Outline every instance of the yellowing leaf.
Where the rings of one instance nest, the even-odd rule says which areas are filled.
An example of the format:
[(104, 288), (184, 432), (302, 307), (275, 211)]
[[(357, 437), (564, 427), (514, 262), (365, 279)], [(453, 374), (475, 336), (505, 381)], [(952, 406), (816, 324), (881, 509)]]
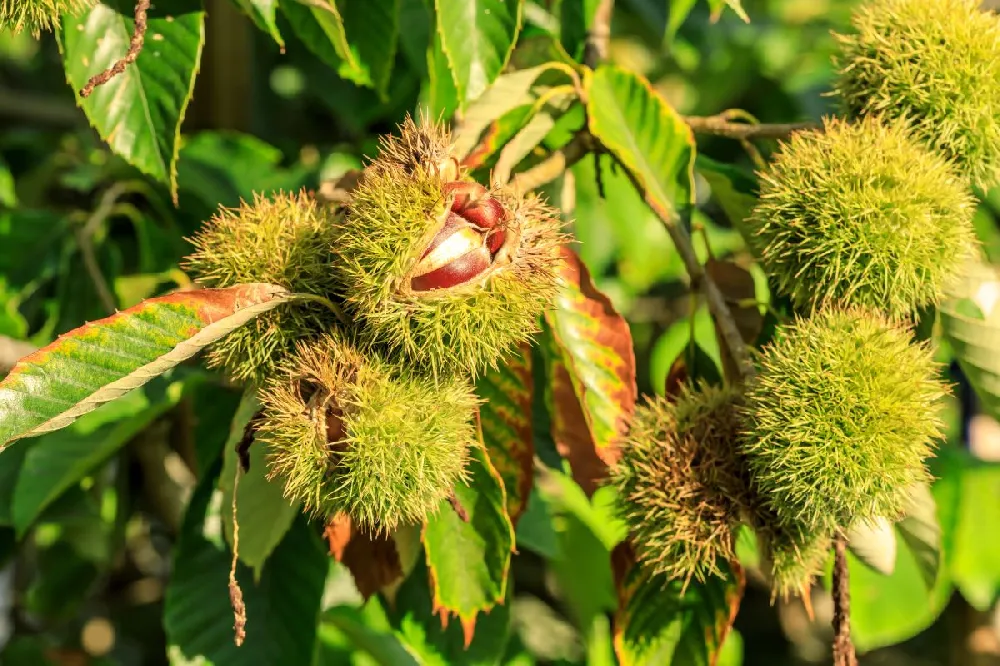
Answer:
[(84, 414), (141, 386), (262, 313), (297, 297), (281, 287), (267, 284), (249, 284), (223, 289), (207, 289), (176, 293), (148, 300), (104, 319), (86, 324), (63, 335), (49, 345), (22, 359), (0, 384), (0, 444), (65, 427)]

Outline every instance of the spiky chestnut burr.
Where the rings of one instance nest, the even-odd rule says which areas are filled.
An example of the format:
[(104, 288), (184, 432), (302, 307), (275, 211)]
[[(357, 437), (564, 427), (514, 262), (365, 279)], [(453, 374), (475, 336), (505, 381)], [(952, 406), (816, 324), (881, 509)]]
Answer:
[(801, 595), (807, 592), (812, 582), (822, 571), (831, 554), (832, 536), (825, 533), (816, 534), (795, 526), (778, 527), (770, 525), (760, 532), (762, 549), (766, 557), (767, 567), (771, 582), (772, 598), (780, 597), (786, 599), (793, 595)]
[[(324, 211), (310, 196), (302, 193), (279, 193), (269, 198), (256, 194), (252, 203), (242, 203), (238, 209), (221, 209), (190, 241), (196, 250), (184, 261), (184, 267), (191, 272), (199, 283), (209, 287), (226, 287), (242, 283), (265, 282), (279, 285), (294, 291), (329, 297), (332, 290), (331, 271), (333, 234)], [(339, 324), (333, 313), (322, 305), (311, 303), (281, 306), (233, 332), (211, 347), (208, 354), (209, 366), (225, 368), (235, 379), (260, 382), (274, 372), (277, 361), (292, 349), (297, 340), (329, 330)]]
[(612, 469), (610, 481), (618, 490), (620, 515), (628, 526), (639, 561), (656, 572), (687, 583), (693, 578), (699, 581), (721, 572), (720, 562), (735, 560), (735, 531), (752, 504), (746, 476), (735, 448), (739, 424), (733, 407), (741, 400), (737, 388), (700, 385), (685, 388), (674, 403), (660, 397), (651, 399), (638, 407), (621, 448), (622, 458)]
[[(838, 35), (839, 49), (834, 61), (839, 72), (836, 88), (847, 112), (853, 116), (882, 115), (911, 121), (916, 135), (926, 144), (955, 161), (974, 184), (986, 190), (1000, 183), (1000, 16), (982, 9), (980, 0), (869, 0), (855, 11), (852, 34)], [(920, 174), (915, 166), (912, 174)]]
[(333, 335), (299, 343), (296, 352), (282, 363), (282, 373), (272, 378), (259, 392), (264, 414), (257, 430), (257, 441), (266, 446), (270, 478), (282, 481), (286, 497), (301, 501), (305, 510), (324, 518), (345, 512), (358, 527), (369, 533), (386, 533), (403, 524), (419, 524), (439, 507), (463, 476), (469, 448), (477, 444), (473, 418), (478, 402), (469, 383), (460, 377), (436, 381), (390, 365), (370, 353), (362, 353)]
[(44, 31), (48, 31), (59, 25), (61, 16), (65, 14), (75, 15), (94, 5), (97, 0), (0, 0), (0, 32), (7, 31), (17, 34), (26, 29), (36, 38)]
[(912, 342), (911, 332), (876, 313), (855, 309), (827, 309), (779, 328), (773, 341), (761, 352), (758, 375), (747, 385), (739, 448), (749, 469), (754, 491), (779, 523), (812, 534), (831, 534), (840, 528), (847, 529), (861, 521), (898, 518), (908, 503), (908, 489), (929, 477), (924, 463), (943, 431), (937, 408), (947, 389), (938, 376), (939, 369), (927, 345)]
[(972, 221), (976, 204), (949, 162), (913, 139), (901, 122), (884, 123), (872, 116), (853, 123), (829, 119), (824, 130), (794, 134), (761, 175), (761, 197), (751, 216), (751, 242), (767, 273), (776, 280), (778, 289), (791, 298), (796, 307), (809, 311), (825, 304), (856, 305), (879, 309), (896, 318), (909, 316), (928, 304), (937, 302), (978, 248)]
[(435, 373), (464, 372), (475, 374), (491, 366), (536, 330), (537, 319), (556, 293), (556, 250), (562, 239), (557, 214), (536, 197), (518, 195), (504, 188), (489, 189), (466, 179), (448, 153), (448, 137), (439, 126), (404, 123), (400, 136), (384, 139), (380, 156), (367, 166), (345, 215), (333, 218), (336, 281), (365, 343), (386, 351), (391, 358)]

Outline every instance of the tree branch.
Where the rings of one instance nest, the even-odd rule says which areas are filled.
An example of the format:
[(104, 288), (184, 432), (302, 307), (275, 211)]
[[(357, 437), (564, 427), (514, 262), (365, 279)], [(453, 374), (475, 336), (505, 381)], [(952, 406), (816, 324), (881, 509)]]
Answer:
[[(705, 271), (697, 256), (689, 233), (677, 215), (669, 216), (655, 207), (649, 206), (664, 226), (680, 256), (694, 288), (699, 288), (704, 292), (709, 310), (716, 323), (742, 379), (746, 382), (756, 374), (752, 360), (725, 297), (711, 278)], [(624, 164), (620, 166), (644, 201), (649, 202), (647, 189)]]
[(834, 603), (833, 626), (835, 634), (833, 645), (833, 654), (834, 666), (858, 666), (856, 654), (851, 638), (850, 623), (850, 606), (849, 575), (846, 554), (846, 538), (840, 533), (834, 541), (835, 559), (832, 581), (832, 594)]
[[(737, 112), (724, 112), (715, 116), (704, 117), (694, 116), (685, 116), (684, 120), (695, 133), (716, 135), (743, 141), (769, 138), (776, 139), (785, 138), (797, 131), (821, 129), (820, 125), (810, 122), (783, 124), (765, 124), (741, 122), (735, 122), (731, 119), (737, 116)], [(522, 191), (538, 188), (554, 180), (581, 159), (598, 147), (596, 143), (586, 130), (581, 130), (568, 144), (550, 154), (546, 159), (529, 169), (514, 176), (511, 182)]]
[(88, 97), (94, 90), (98, 86), (106, 83), (124, 71), (128, 65), (134, 63), (138, 57), (143, 47), (145, 34), (147, 29), (147, 13), (150, 7), (150, 0), (137, 0), (134, 15), (135, 26), (126, 55), (121, 59), (117, 61), (109, 68), (99, 74), (92, 77), (80, 92), (82, 98)]
[(592, 69), (608, 58), (608, 54), (611, 32), (611, 19), (614, 7), (614, 0), (601, 0), (595, 12), (591, 28), (586, 38), (584, 60), (585, 64)]
[(116, 200), (129, 190), (129, 184), (121, 182), (113, 185), (104, 192), (97, 206), (80, 229), (77, 235), (78, 244), (85, 267), (97, 293), (98, 297), (108, 314), (114, 314), (117, 302), (111, 289), (100, 268), (93, 244), (93, 235), (112, 213)]
[(808, 122), (781, 124), (769, 124), (738, 122), (732, 121), (736, 114), (732, 112), (725, 112), (717, 115), (705, 117), (691, 116), (685, 116), (684, 120), (695, 133), (715, 135), (735, 139), (780, 139), (785, 138), (797, 131), (816, 129), (821, 127), (815, 123)]

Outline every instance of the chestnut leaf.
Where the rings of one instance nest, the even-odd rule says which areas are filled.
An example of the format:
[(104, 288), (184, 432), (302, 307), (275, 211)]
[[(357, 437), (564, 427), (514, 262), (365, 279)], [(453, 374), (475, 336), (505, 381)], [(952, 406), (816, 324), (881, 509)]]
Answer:
[(49, 345), (22, 359), (0, 384), (0, 446), (21, 438), (61, 429), (85, 414), (145, 384), (262, 313), (299, 297), (276, 285), (248, 284), (222, 289), (206, 289), (175, 293), (151, 299), (101, 320), (86, 324), (63, 335)]
[(79, 97), (79, 92), (91, 77), (103, 71), (126, 54), (134, 28), (133, 3), (129, 0), (104, 0), (76, 17), (70, 13), (64, 16), (58, 39), (68, 81), (89, 121), (114, 152), (141, 171), (167, 186), (176, 204), (177, 196), (176, 168), (181, 140), (180, 125), (192, 95), (205, 38), (205, 13), (199, 0), (168, 0), (159, 2), (149, 11), (145, 44), (136, 61), (117, 76), (97, 88), (85, 99)]

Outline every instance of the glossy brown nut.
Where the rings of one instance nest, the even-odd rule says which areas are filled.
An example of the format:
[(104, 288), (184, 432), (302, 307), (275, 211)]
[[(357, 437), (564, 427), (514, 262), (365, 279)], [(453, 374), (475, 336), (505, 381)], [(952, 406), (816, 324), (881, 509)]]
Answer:
[(455, 212), (473, 224), (484, 229), (493, 229), (504, 221), (506, 216), (503, 206), (497, 199), (491, 197), (475, 202), (464, 208)]
[(445, 195), (453, 195), (452, 211), (470, 222), (483, 229), (492, 229), (506, 218), (506, 214), (502, 204), (488, 193), (487, 189), (477, 182), (458, 182), (446, 183), (443, 188)]
[(491, 232), (487, 238), (487, 246), (491, 254), (496, 254), (503, 245), (506, 239), (506, 231), (503, 229), (496, 229)]
[(411, 287), (413, 291), (426, 291), (451, 288), (460, 285), (473, 279), (488, 269), (491, 263), (491, 257), (486, 248), (478, 248), (437, 269), (411, 279)]
[(458, 212), (478, 200), (487, 196), (487, 191), (485, 187), (476, 182), (462, 181), (446, 182), (442, 188), (446, 196), (450, 195), (453, 196), (452, 210)]

